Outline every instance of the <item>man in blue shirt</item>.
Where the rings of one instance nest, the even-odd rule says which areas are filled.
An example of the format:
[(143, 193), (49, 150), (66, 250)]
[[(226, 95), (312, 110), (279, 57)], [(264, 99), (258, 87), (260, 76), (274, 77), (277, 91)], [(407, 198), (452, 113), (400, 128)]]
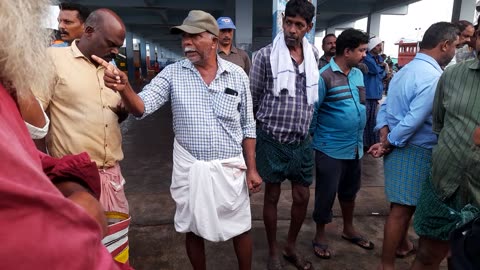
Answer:
[(432, 147), (437, 144), (437, 135), (432, 132), (432, 114), (433, 102), (437, 83), (443, 71), (440, 67), (449, 63), (455, 54), (455, 49), (458, 42), (458, 31), (452, 23), (442, 22), (432, 25), (427, 30), (420, 45), (420, 50), (412, 61), (399, 71), (391, 81), (388, 100), (383, 103), (377, 117), (377, 123), (376, 130), (380, 130), (380, 143), (373, 146), (369, 152), (376, 157), (388, 154), (384, 157), (385, 191), (387, 198), (391, 204), (390, 212), (385, 225), (382, 258), (380, 269), (394, 269), (395, 256), (402, 257), (414, 253), (415, 249), (412, 242), (408, 240), (407, 233), (412, 215), (415, 211), (417, 203), (423, 184), (430, 175), (432, 159)]
[(320, 70), (319, 89), (319, 98), (315, 106), (310, 132), (313, 136), (313, 147), (315, 151), (316, 182), (315, 195), (315, 204), (313, 218), (316, 223), (316, 235), (312, 242), (315, 255), (321, 258), (328, 259), (331, 255), (325, 233), (325, 225), (332, 221), (332, 208), (337, 192), (342, 211), (344, 225), (342, 237), (347, 240), (366, 249), (373, 249), (374, 244), (359, 235), (353, 225), (353, 214), (356, 195), (360, 187), (360, 159), (363, 155), (363, 131), (366, 123), (364, 87), (362, 72), (356, 67), (365, 56), (368, 42), (368, 35), (358, 30), (352, 29), (346, 29), (338, 38), (336, 42), (336, 56), (329, 61), (331, 62)]
[(383, 81), (387, 75), (386, 69), (387, 65), (381, 56), (383, 44), (381, 38), (375, 37), (369, 40), (368, 51), (363, 62), (367, 68), (367, 72), (364, 75), (364, 80), (366, 91), (366, 104), (367, 120), (364, 135), (364, 139), (365, 149), (368, 149), (372, 145), (378, 142), (378, 136), (374, 130), (376, 123), (376, 117), (378, 105), (378, 101), (382, 99), (384, 88)]

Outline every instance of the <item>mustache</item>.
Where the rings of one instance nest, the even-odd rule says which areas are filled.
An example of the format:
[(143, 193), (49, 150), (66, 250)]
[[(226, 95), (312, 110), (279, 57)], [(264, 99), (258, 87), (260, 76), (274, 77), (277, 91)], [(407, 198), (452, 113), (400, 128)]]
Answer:
[(184, 48), (184, 53), (192, 52), (196, 52), (197, 51), (193, 48), (187, 47)]
[(68, 34), (68, 31), (60, 29), (59, 30), (60, 34)]

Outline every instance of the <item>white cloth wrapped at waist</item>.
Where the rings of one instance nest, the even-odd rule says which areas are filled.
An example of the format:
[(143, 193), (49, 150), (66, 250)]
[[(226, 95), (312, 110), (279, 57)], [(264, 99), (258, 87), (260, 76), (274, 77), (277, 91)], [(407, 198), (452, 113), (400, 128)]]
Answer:
[(184, 233), (191, 232), (203, 238), (213, 242), (224, 241), (250, 230), (251, 226), (250, 200), (246, 183), (245, 162), (242, 155), (224, 160), (202, 161), (196, 159), (174, 139), (172, 184), (170, 190), (176, 205), (176, 211), (174, 220), (176, 232)]

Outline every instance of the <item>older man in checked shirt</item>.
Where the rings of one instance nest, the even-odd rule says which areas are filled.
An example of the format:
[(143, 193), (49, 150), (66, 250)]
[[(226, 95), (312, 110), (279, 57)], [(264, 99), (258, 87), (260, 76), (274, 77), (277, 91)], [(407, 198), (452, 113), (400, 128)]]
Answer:
[(232, 238), (239, 263), (239, 269), (251, 269), (252, 241), (249, 232), (251, 225), (251, 216), (247, 183), (249, 189), (254, 192), (260, 189), (261, 179), (257, 172), (255, 162), (255, 126), (247, 74), (239, 67), (216, 56), (219, 31), (216, 20), (208, 13), (197, 10), (192, 10), (181, 26), (176, 26), (171, 29), (172, 34), (182, 34), (182, 47), (187, 59), (168, 66), (147, 85), (140, 94), (136, 95), (129, 84), (126, 75), (100, 58), (94, 58), (108, 69), (104, 79), (107, 86), (119, 92), (126, 106), (135, 116), (143, 118), (157, 110), (170, 99), (173, 115), (173, 127), (175, 135), (171, 194), (177, 205), (175, 217), (175, 227), (178, 232), (186, 233), (186, 249), (191, 263), (194, 269), (206, 269), (204, 245), (204, 239), (211, 241), (225, 241)]

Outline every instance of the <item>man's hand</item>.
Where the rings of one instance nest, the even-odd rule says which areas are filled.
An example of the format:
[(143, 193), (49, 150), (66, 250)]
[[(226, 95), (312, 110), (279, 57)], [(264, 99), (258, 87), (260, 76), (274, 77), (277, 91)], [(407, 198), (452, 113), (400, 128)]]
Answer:
[(125, 73), (124, 73), (111, 64), (107, 62), (98, 56), (92, 55), (92, 59), (100, 65), (104, 67), (105, 69), (104, 76), (104, 80), (105, 86), (115, 91), (121, 92), (125, 89), (128, 82), (128, 78)]
[(261, 189), (262, 179), (256, 170), (247, 169), (246, 178), (248, 187), (250, 191), (250, 192), (255, 193), (259, 192)]
[(55, 185), (60, 192), (67, 198), (85, 210), (99, 225), (102, 231), (102, 237), (104, 237), (108, 232), (106, 216), (105, 216), (103, 207), (101, 205), (98, 200), (97, 200), (91, 195), (87, 189), (76, 182), (70, 181), (62, 181), (64, 182), (55, 183)]
[(125, 119), (126, 120), (129, 114), (129, 113), (125, 106), (123, 102), (123, 100), (122, 100), (120, 101), (119, 101), (116, 107), (113, 107), (109, 106), (109, 109), (115, 113), (118, 117), (118, 123), (122, 123)]
[(473, 142), (474, 142), (476, 146), (480, 146), (480, 127), (476, 127), (478, 128), (475, 128), (473, 135)]
[(384, 154), (384, 149), (382, 143), (377, 143), (373, 145), (372, 145), (367, 152), (369, 154), (375, 158), (379, 158), (383, 156)]

